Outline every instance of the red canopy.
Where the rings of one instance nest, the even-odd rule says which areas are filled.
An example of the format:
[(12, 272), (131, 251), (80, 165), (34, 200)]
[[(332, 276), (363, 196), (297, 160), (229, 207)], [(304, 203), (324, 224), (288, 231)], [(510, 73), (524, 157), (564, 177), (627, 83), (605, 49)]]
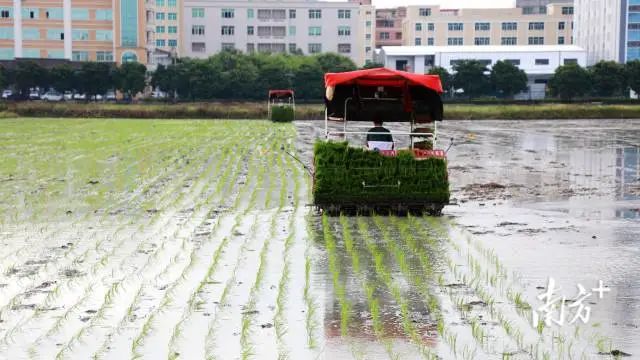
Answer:
[(358, 84), (372, 86), (396, 86), (400, 87), (406, 84), (416, 86), (423, 86), (433, 90), (439, 93), (443, 92), (441, 81), (438, 75), (425, 75), (393, 70), (385, 68), (373, 68), (375, 69), (360, 70), (348, 72), (336, 73), (329, 73), (325, 74), (325, 87), (334, 87), (337, 85), (343, 85)]

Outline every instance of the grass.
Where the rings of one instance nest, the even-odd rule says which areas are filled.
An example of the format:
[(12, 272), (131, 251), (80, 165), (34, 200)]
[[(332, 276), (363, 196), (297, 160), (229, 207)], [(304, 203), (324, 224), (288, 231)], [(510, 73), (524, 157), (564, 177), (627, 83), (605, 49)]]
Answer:
[[(17, 116), (26, 117), (79, 118), (101, 118), (172, 119), (267, 119), (267, 103), (257, 102), (220, 102), (198, 103), (164, 104), (57, 103), (31, 102), (21, 102), (19, 103), (7, 103), (4, 111), (0, 112), (0, 118), (9, 118)], [(591, 104), (576, 103), (570, 104), (501, 105), (499, 104), (481, 105), (445, 104), (445, 120), (521, 119), (603, 119), (640, 118), (640, 106), (633, 104), (616, 105), (612, 104)], [(324, 107), (320, 104), (297, 104), (295, 118), (299, 120), (317, 120), (324, 119)]]

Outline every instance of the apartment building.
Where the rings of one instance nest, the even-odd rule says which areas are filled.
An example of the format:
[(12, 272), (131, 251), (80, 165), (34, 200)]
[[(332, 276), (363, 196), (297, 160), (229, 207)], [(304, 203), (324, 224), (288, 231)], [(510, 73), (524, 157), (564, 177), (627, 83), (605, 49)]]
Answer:
[(506, 45), (559, 45), (572, 44), (573, 15), (574, 9), (572, 4), (548, 4), (544, 13), (525, 13), (525, 8), (471, 9), (445, 9), (438, 6), (407, 6), (407, 14), (403, 22), (404, 45), (421, 46)]
[(108, 62), (147, 61), (146, 19), (145, 12), (149, 4), (144, 0), (0, 0), (0, 59), (29, 58), (42, 58), (65, 59), (77, 61), (101, 61)]
[(178, 44), (180, 56), (203, 58), (225, 49), (235, 49), (246, 52), (296, 53), (311, 54), (326, 52), (335, 52), (349, 57), (358, 64), (363, 64), (372, 57), (371, 40), (367, 46), (367, 37), (371, 38), (374, 31), (371, 21), (374, 15), (372, 5), (362, 5), (358, 2), (335, 2), (292, 0), (266, 1), (230, 0), (183, 0), (182, 42)]
[(376, 9), (376, 32), (375, 34), (376, 38), (375, 44), (377, 49), (383, 46), (396, 46), (403, 45), (403, 22), (406, 16), (407, 7), (396, 7), (398, 8), (384, 9)]
[(155, 48), (167, 51), (177, 51), (178, 47), (178, 43), (181, 35), (180, 28), (180, 21), (181, 17), (180, 6), (181, 5), (179, 0), (152, 0), (155, 4), (154, 11), (155, 9), (154, 18), (151, 20), (155, 34)]
[(622, 63), (633, 60), (640, 59), (640, 0), (575, 0), (575, 18), (576, 26), (575, 35), (576, 43), (587, 51), (587, 61), (590, 65), (602, 60), (614, 60)]

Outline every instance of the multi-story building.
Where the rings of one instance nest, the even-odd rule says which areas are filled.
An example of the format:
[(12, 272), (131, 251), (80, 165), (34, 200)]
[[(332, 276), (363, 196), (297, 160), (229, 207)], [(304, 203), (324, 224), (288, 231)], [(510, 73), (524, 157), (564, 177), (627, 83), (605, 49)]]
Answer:
[(403, 21), (404, 45), (427, 46), (493, 45), (561, 45), (573, 43), (572, 31), (573, 25), (573, 5), (567, 4), (548, 4), (544, 13), (525, 13), (525, 8), (473, 9), (444, 9), (439, 6), (408, 6), (405, 20)]
[(523, 8), (523, 13), (528, 14), (545, 14), (547, 10), (547, 5), (552, 4), (572, 4), (574, 0), (516, 0), (516, 8)]
[(174, 51), (178, 49), (178, 43), (181, 35), (180, 31), (180, 1), (176, 0), (152, 0), (155, 4), (154, 24), (155, 38), (155, 44), (156, 48), (168, 51)]
[(367, 56), (365, 40), (368, 29), (367, 22), (367, 11), (372, 19), (372, 9), (370, 5), (362, 6), (355, 2), (335, 2), (292, 0), (266, 1), (234, 0), (183, 0), (182, 38), (178, 46), (180, 56), (195, 57), (206, 57), (225, 49), (236, 49), (247, 52), (295, 53), (314, 54), (325, 52), (335, 52), (349, 57), (358, 64), (364, 64)]
[(144, 0), (0, 0), (0, 59), (29, 58), (46, 58), (65, 59), (77, 61), (93, 61), (118, 62), (137, 61), (145, 63), (148, 55), (146, 23), (149, 4)]
[(396, 7), (398, 8), (384, 9), (376, 9), (376, 34), (375, 32), (376, 39), (376, 48), (379, 48), (383, 46), (394, 46), (403, 45), (403, 21), (406, 16), (406, 7)]
[(602, 60), (611, 60), (623, 62), (640, 59), (640, 0), (575, 0), (575, 20), (576, 24), (575, 35), (575, 43), (587, 50), (587, 61), (590, 65)]
[(422, 74), (427, 73), (431, 68), (436, 66), (444, 68), (453, 73), (453, 65), (462, 60), (477, 60), (489, 67), (493, 66), (497, 61), (507, 61), (517, 66), (528, 75), (528, 92), (519, 95), (519, 99), (535, 99), (544, 98), (546, 84), (558, 66), (574, 63), (586, 66), (586, 52), (581, 48), (575, 45), (499, 46), (397, 46), (383, 47), (380, 52), (379, 59), (387, 68), (409, 71)]

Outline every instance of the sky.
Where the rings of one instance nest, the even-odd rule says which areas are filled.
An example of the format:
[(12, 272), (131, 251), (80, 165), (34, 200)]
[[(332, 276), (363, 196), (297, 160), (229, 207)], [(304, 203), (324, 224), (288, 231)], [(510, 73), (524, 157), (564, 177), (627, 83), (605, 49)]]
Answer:
[(439, 4), (443, 7), (448, 8), (488, 8), (511, 7), (514, 5), (515, 0), (373, 0), (374, 5), (379, 8), (389, 8), (407, 5), (435, 5)]

